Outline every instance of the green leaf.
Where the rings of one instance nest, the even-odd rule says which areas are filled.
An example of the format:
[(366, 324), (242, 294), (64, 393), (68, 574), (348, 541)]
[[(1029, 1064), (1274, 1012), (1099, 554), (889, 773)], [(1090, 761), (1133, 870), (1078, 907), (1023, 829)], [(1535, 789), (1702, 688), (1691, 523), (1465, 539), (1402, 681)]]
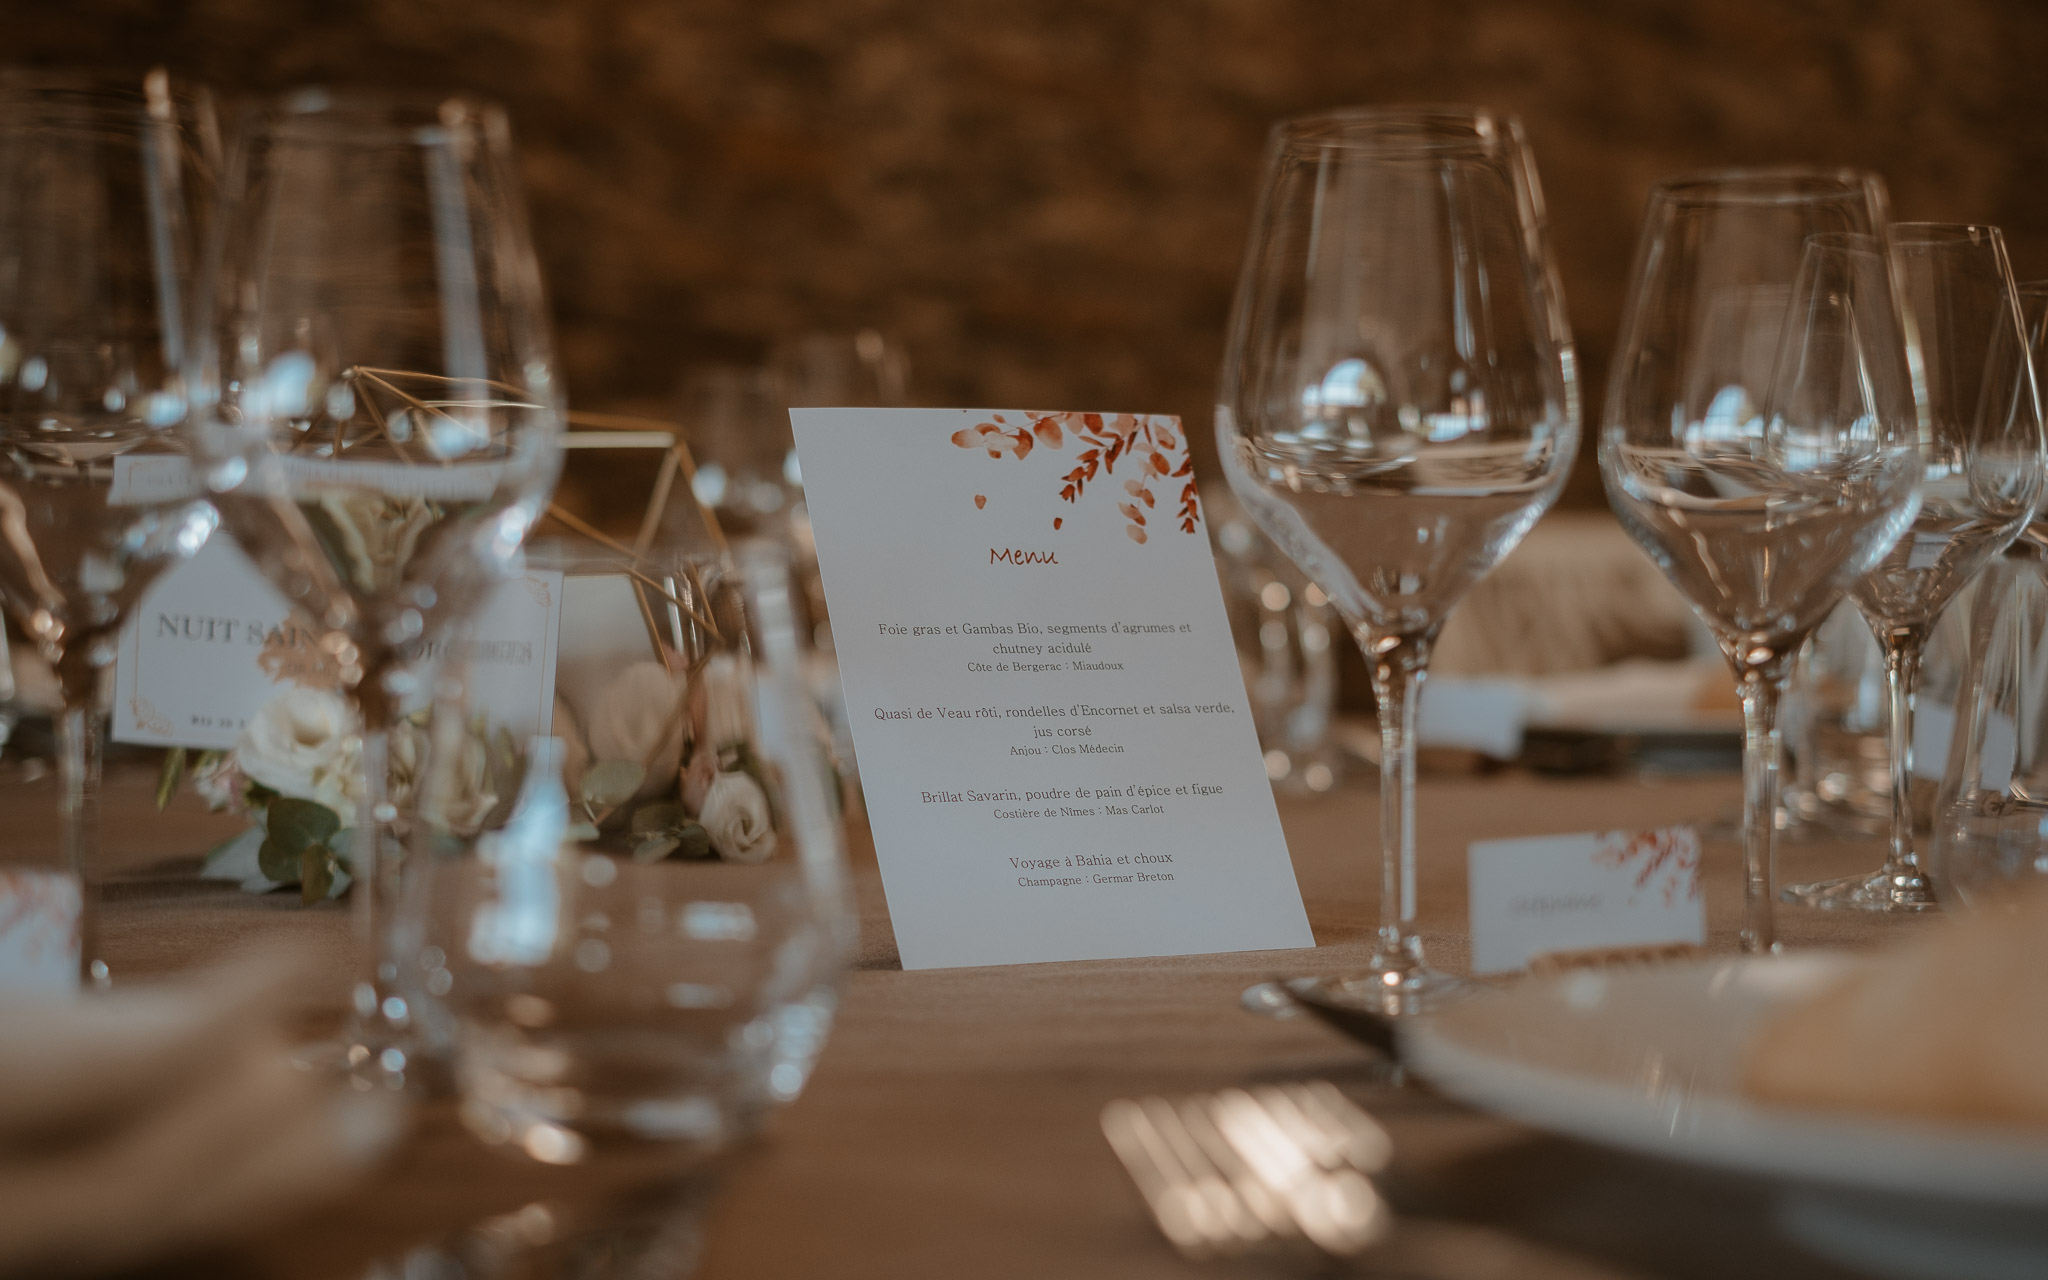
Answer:
[(308, 844), (324, 843), (341, 828), (341, 819), (334, 811), (314, 801), (280, 796), (270, 802), (267, 808), (267, 829), (271, 838), (293, 843), (301, 850)]
[(681, 806), (673, 803), (656, 803), (644, 806), (635, 811), (631, 818), (630, 829), (635, 836), (648, 835), (676, 825), (682, 821), (684, 816)]
[(309, 851), (318, 848), (323, 858), (332, 856), (327, 848), (329, 840), (340, 828), (340, 819), (333, 811), (312, 801), (280, 796), (270, 801), (266, 810), (266, 837), (259, 852), (259, 866), (265, 877), (285, 884), (300, 879), (302, 866)]
[(570, 825), (564, 832), (564, 839), (578, 843), (598, 839), (601, 832), (594, 824), (587, 822), (577, 822)]
[(334, 886), (334, 865), (332, 853), (323, 845), (309, 847), (301, 854), (299, 877), (302, 904), (309, 905), (324, 900)]
[(187, 750), (183, 747), (173, 747), (166, 752), (162, 762), (155, 795), (158, 811), (164, 810), (175, 794), (186, 772), (187, 764)]
[(678, 842), (677, 854), (683, 858), (699, 859), (711, 856), (713, 849), (708, 830), (698, 822), (686, 821), (675, 831)]
[(258, 858), (260, 872), (268, 880), (279, 883), (290, 883), (296, 879), (299, 873), (298, 862), (303, 849), (291, 851), (274, 839), (266, 837), (259, 849)]
[(661, 860), (679, 848), (682, 842), (679, 837), (672, 834), (659, 833), (650, 836), (636, 845), (632, 853), (633, 860), (637, 862), (651, 862)]
[(581, 785), (581, 799), (592, 805), (607, 807), (618, 805), (631, 798), (645, 778), (646, 768), (638, 762), (623, 760), (608, 760), (596, 764), (587, 771)]

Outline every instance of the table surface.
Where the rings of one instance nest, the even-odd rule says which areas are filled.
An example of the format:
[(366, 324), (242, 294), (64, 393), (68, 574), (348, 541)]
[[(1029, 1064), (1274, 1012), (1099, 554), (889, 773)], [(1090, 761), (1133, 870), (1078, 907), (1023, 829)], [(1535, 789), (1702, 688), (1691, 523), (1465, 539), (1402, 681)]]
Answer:
[[(1376, 800), (1364, 782), (1329, 795), (1281, 802), (1281, 816), (1318, 947), (1308, 950), (913, 972), (900, 968), (871, 847), (858, 827), (852, 842), (863, 939), (830, 1042), (809, 1088), (728, 1175), (708, 1217), (704, 1280), (746, 1277), (1172, 1277), (1215, 1271), (1181, 1261), (1157, 1234), (1096, 1126), (1109, 1099), (1316, 1076), (1335, 1080), (1386, 1123), (1400, 1153), (1386, 1187), (1405, 1221), (1442, 1224), (1452, 1247), (1441, 1274), (1528, 1277), (1828, 1277), (1846, 1274), (1801, 1252), (1774, 1231), (1770, 1188), (1754, 1181), (1607, 1152), (1473, 1112), (1416, 1086), (1385, 1086), (1367, 1053), (1311, 1021), (1262, 1019), (1239, 1010), (1241, 989), (1272, 974), (1343, 973), (1366, 960), (1376, 917)], [(109, 778), (103, 846), (122, 878), (107, 889), (104, 948), (118, 975), (173, 970), (250, 940), (287, 935), (332, 951), (339, 976), (351, 946), (344, 911), (194, 880), (191, 856), (235, 828), (185, 796), (157, 815), (147, 774), (130, 769)], [(1740, 799), (1737, 777), (1554, 779), (1505, 773), (1424, 778), (1419, 795), (1420, 923), (1433, 962), (1464, 968), (1464, 846), (1484, 838), (1686, 823), (1726, 831)], [(232, 1252), (234, 1275), (294, 1277), (361, 1275), (366, 1260), (467, 1220), (516, 1208), (575, 1174), (512, 1165), (445, 1124), (429, 1124), (354, 1195), (297, 1223), (272, 1224)], [(1921, 923), (1784, 908), (1779, 929), (1788, 946), (1864, 946), (1923, 927)], [(1733, 952), (1741, 911), (1738, 850), (1728, 839), (1708, 839), (1703, 869), (1712, 949)], [(0, 841), (55, 842), (52, 784), (0, 775)], [(1880, 847), (1863, 841), (1783, 844), (1781, 876), (1790, 881), (1876, 866)], [(1222, 1267), (1226, 1274), (1294, 1274), (1278, 1263)]]

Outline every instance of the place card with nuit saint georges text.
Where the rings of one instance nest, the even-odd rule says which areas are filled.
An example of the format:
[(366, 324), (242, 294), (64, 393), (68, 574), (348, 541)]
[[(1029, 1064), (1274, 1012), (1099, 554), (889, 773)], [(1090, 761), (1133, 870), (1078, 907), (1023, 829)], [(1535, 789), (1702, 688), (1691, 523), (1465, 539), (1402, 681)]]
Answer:
[[(249, 718), (278, 690), (294, 683), (333, 687), (315, 643), (316, 635), (293, 619), (291, 606), (225, 532), (217, 532), (191, 560), (170, 567), (144, 592), (123, 630), (117, 652), (112, 736), (118, 741), (144, 745), (231, 749)], [(561, 572), (531, 570), (500, 585), (485, 599), (474, 620), (470, 683), (472, 701), (493, 728), (503, 726), (519, 740), (550, 731), (554, 698), (555, 650), (563, 589)], [(161, 500), (190, 484), (182, 457), (118, 458), (111, 502)]]
[(804, 409), (791, 411), (847, 708), (891, 916), (906, 969), (1313, 946), (1249, 714), (1183, 434), (1173, 417), (950, 410)]
[(1650, 830), (1622, 830), (1475, 842), (1468, 849), (1470, 924), (1474, 973), (1512, 973), (1544, 953), (1705, 941), (1705, 921), (1699, 881), (1700, 845), (1694, 830), (1681, 827)]

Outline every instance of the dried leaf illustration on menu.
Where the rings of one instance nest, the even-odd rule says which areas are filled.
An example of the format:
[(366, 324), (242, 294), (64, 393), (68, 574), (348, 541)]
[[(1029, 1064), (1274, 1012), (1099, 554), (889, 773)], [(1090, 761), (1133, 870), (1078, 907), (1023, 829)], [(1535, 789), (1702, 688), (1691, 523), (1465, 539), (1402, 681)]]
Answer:
[[(1097, 477), (1114, 478), (1120, 461), (1125, 464), (1122, 496), (1115, 505), (1126, 521), (1125, 532), (1135, 543), (1146, 543), (1153, 520), (1170, 519), (1185, 533), (1195, 533), (1199, 522), (1199, 506), (1190, 453), (1176, 418), (1165, 416), (1065, 412), (1045, 413), (1031, 412), (1022, 424), (1012, 424), (1003, 413), (952, 434), (951, 440), (957, 447), (986, 450), (991, 458), (1026, 460), (1037, 447), (1062, 450), (1070, 435), (1078, 446), (1073, 467), (1060, 477), (1060, 499), (1076, 505)], [(1169, 513), (1161, 513), (1156, 485), (1170, 492), (1174, 481), (1181, 481), (1177, 504)], [(1064, 521), (1056, 517), (1053, 528), (1059, 529)]]
[(1700, 847), (1696, 834), (1689, 828), (1606, 832), (1594, 859), (1601, 866), (1635, 870), (1634, 889), (1660, 893), (1665, 906), (1670, 906), (1682, 895), (1687, 900), (1696, 900), (1699, 894)]

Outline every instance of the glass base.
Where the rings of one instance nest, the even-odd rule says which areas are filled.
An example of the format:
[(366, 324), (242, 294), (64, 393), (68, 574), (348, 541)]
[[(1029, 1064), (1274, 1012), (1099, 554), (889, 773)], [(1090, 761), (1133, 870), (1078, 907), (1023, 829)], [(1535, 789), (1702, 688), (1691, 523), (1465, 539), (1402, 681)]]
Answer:
[(1431, 1012), (1446, 1002), (1470, 993), (1474, 988), (1470, 981), (1423, 966), (1342, 978), (1310, 977), (1271, 980), (1251, 985), (1241, 993), (1240, 1004), (1247, 1012), (1282, 1020), (1303, 1016), (1302, 1006), (1289, 991), (1300, 991), (1327, 1003), (1382, 1016), (1407, 1016)]
[(1312, 993), (1330, 1003), (1388, 1017), (1416, 1016), (1429, 1013), (1474, 991), (1473, 985), (1466, 980), (1422, 965), (1395, 970), (1384, 970), (1351, 977), (1318, 979), (1313, 982)]
[(1780, 898), (1785, 902), (1828, 910), (1854, 910), (1888, 913), (1921, 913), (1940, 909), (1926, 876), (1913, 872), (1895, 876), (1881, 870), (1877, 873), (1844, 876), (1804, 885), (1788, 886), (1781, 891)]

